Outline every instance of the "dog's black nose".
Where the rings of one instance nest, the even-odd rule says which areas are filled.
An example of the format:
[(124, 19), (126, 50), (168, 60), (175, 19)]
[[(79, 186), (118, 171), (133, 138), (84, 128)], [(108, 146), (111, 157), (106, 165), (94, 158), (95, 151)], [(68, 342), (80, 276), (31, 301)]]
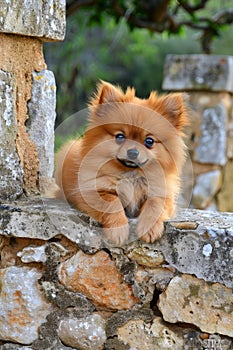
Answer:
[(138, 157), (139, 153), (140, 152), (136, 149), (128, 149), (127, 151), (127, 155), (130, 160), (134, 160)]

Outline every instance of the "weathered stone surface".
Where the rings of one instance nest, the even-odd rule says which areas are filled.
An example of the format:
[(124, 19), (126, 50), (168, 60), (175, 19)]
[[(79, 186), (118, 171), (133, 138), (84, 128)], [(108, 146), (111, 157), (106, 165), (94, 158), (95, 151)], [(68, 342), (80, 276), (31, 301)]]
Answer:
[(228, 211), (232, 212), (233, 210), (233, 197), (232, 193), (233, 181), (233, 160), (229, 160), (227, 163), (223, 173), (223, 184), (221, 190), (218, 195), (217, 197), (219, 210), (224, 211)]
[(39, 166), (40, 176), (49, 177), (50, 179), (53, 175), (54, 165), (54, 126), (56, 115), (55, 109), (56, 107), (56, 87), (54, 75), (51, 71), (45, 70), (38, 72), (33, 72), (32, 77), (32, 87), (31, 98), (28, 104), (28, 108), (29, 118), (27, 122), (27, 130), (32, 141), (36, 144), (39, 158)]
[(207, 173), (200, 174), (196, 179), (196, 183), (193, 190), (192, 204), (196, 208), (200, 209), (204, 209), (208, 207), (211, 203), (212, 200), (219, 190), (221, 186), (221, 171), (219, 170), (214, 170)]
[(17, 125), (15, 105), (16, 97), (11, 74), (0, 70), (0, 170), (1, 168), (0, 177), (0, 198), (5, 199), (14, 199), (23, 193), (23, 172), (17, 152), (15, 140), (17, 135)]
[[(142, 269), (138, 268), (137, 272), (135, 274), (135, 279), (137, 283), (138, 284), (134, 283), (133, 288), (134, 292), (137, 296), (135, 289), (136, 284), (140, 285), (145, 294), (145, 299), (145, 300), (151, 302), (153, 299), (155, 288), (155, 286), (157, 290), (164, 290), (168, 284), (170, 280), (174, 277), (175, 273), (175, 269), (173, 269), (169, 266), (167, 267), (161, 267), (150, 269)], [(149, 299), (150, 295), (151, 293), (151, 296), (150, 300), (147, 300), (146, 299)], [(144, 301), (143, 299), (142, 297), (142, 301)]]
[(34, 247), (36, 246), (28, 246), (26, 247), (21, 251), (17, 253), (17, 256), (21, 258), (21, 260), (23, 263), (40, 262), (45, 263), (47, 259), (46, 252), (45, 253), (46, 245), (41, 245), (43, 246)]
[[(192, 159), (194, 174), (194, 185), (197, 181), (198, 184), (194, 190), (195, 194), (191, 199), (191, 207), (212, 210), (233, 211), (233, 204), (230, 195), (233, 182), (230, 176), (226, 177), (227, 182), (222, 183), (219, 189), (210, 200), (208, 192), (200, 186), (200, 180), (197, 175), (220, 169), (222, 179), (225, 179), (224, 175), (224, 167), (228, 161), (232, 160), (233, 149), (232, 134), (233, 136), (232, 109), (233, 104), (232, 95), (232, 91), (233, 57), (229, 56), (197, 55), (168, 55), (165, 66), (164, 88), (173, 91), (181, 90), (188, 92), (189, 98), (190, 114), (189, 112), (190, 124), (186, 131), (187, 137), (186, 142)], [(190, 193), (190, 185), (187, 179), (192, 179), (192, 174), (185, 166), (184, 173), (184, 180), (182, 184), (183, 191), (186, 196)], [(220, 195), (224, 186), (224, 196)], [(191, 182), (191, 190), (193, 189)], [(203, 197), (207, 195), (206, 199)]]
[[(233, 213), (223, 213), (207, 211), (189, 210), (184, 210), (177, 215), (174, 221), (170, 221), (166, 226), (166, 232), (162, 238), (156, 243), (156, 247), (162, 252), (166, 261), (171, 265), (183, 273), (194, 274), (199, 278), (203, 279), (210, 282), (219, 282), (225, 284), (228, 288), (233, 288), (233, 273), (231, 268), (233, 261)], [(193, 229), (189, 224), (193, 223)]]
[(178, 276), (173, 278), (166, 290), (160, 295), (158, 304), (159, 308), (162, 313), (164, 320), (172, 323), (183, 322), (196, 325), (198, 327), (203, 331), (209, 333), (219, 333), (233, 337), (233, 310), (232, 306), (233, 294), (233, 290), (217, 283), (209, 284), (192, 276), (184, 275), (180, 277)]
[(223, 165), (226, 163), (226, 143), (227, 145), (226, 128), (227, 114), (225, 108), (222, 104), (219, 104), (214, 107), (210, 108), (204, 110), (203, 115), (201, 127), (201, 137), (197, 147), (194, 151), (194, 160), (203, 163), (209, 163)]
[(155, 317), (152, 324), (146, 323), (142, 320), (132, 320), (127, 323), (118, 329), (118, 337), (123, 343), (128, 345), (129, 349), (142, 350), (153, 350), (157, 349), (164, 350), (172, 349), (175, 350), (179, 350), (183, 349), (184, 342), (183, 337), (181, 332), (177, 334), (168, 326), (165, 325), (159, 317)]
[[(30, 98), (31, 94), (31, 76), (33, 71), (39, 71), (45, 69), (46, 67), (43, 57), (41, 40), (25, 36), (11, 35), (0, 33), (0, 40), (1, 44), (0, 48), (1, 52), (0, 57), (0, 69), (10, 74), (13, 82), (13, 89), (15, 96), (14, 105), (15, 117), (17, 120), (17, 137), (15, 138), (15, 142), (17, 151), (23, 171), (23, 189), (26, 194), (33, 194), (38, 193), (38, 178), (39, 164), (36, 145), (31, 141), (25, 125), (28, 118), (27, 102)], [(16, 9), (19, 5), (15, 3)]]
[(29, 344), (38, 337), (38, 327), (45, 321), (46, 317), (52, 310), (51, 304), (47, 303), (39, 289), (37, 281), (42, 275), (36, 269), (32, 268), (12, 266), (8, 268), (0, 270), (1, 289), (0, 302), (0, 339), (7, 340), (24, 344)]
[[(108, 338), (105, 347), (106, 350), (146, 350), (158, 350), (162, 349), (166, 350), (170, 349), (181, 350), (187, 350), (212, 349), (231, 350), (233, 344), (231, 339), (214, 333), (213, 335), (198, 331), (188, 325), (186, 327), (182, 326), (181, 327), (167, 322), (164, 322), (161, 317), (156, 317), (149, 313), (151, 311), (147, 309), (138, 309), (140, 310), (135, 310), (123, 312), (121, 311), (114, 314), (107, 322), (107, 336)], [(172, 309), (171, 313), (175, 311)]]
[(35, 249), (39, 248), (39, 244), (43, 244), (43, 241), (36, 240), (32, 240), (29, 238), (17, 238), (5, 237), (1, 235), (0, 236), (0, 257), (1, 255), (0, 264), (0, 268), (4, 268), (20, 264), (20, 257), (19, 259), (18, 254), (20, 255), (25, 248), (26, 250), (28, 246), (34, 247)]
[[(163, 237), (150, 247), (151, 254), (156, 251), (161, 252), (166, 262), (181, 272), (193, 274), (208, 281), (224, 283), (227, 286), (233, 288), (233, 273), (231, 267), (233, 260), (233, 213), (210, 212), (186, 209), (178, 212), (176, 217), (169, 222), (165, 224), (165, 233)], [(62, 234), (72, 241), (78, 244), (85, 252), (92, 253), (104, 247), (101, 233), (101, 229), (95, 222), (91, 220), (91, 225), (88, 217), (81, 213), (71, 208), (62, 201), (36, 198), (25, 201), (18, 201), (13, 204), (0, 206), (0, 231), (1, 235), (49, 240), (51, 238)], [(123, 248), (128, 255), (134, 248), (129, 245)], [(145, 244), (138, 241), (136, 245), (136, 251), (141, 250), (140, 244)], [(206, 256), (206, 246), (211, 248)]]
[(88, 317), (91, 313), (87, 309), (80, 307), (74, 307), (67, 308), (62, 310), (58, 308), (47, 316), (46, 323), (43, 323), (39, 329), (39, 336), (31, 345), (33, 350), (67, 350), (78, 349), (66, 345), (62, 342), (58, 335), (59, 327), (61, 321), (71, 319), (78, 319)]
[[(12, 338), (12, 332), (8, 331), (4, 341), (0, 346), (0, 350), (49, 350), (94, 349), (89, 337), (92, 327), (95, 323), (92, 318), (98, 308), (99, 314), (106, 322), (101, 331), (103, 338), (98, 348), (108, 350), (144, 350), (171, 349), (184, 350), (220, 347), (223, 350), (232, 350), (232, 323), (233, 277), (232, 273), (233, 253), (233, 214), (190, 210), (181, 210), (174, 219), (165, 223), (165, 235), (154, 244), (149, 245), (139, 241), (133, 242), (120, 248), (103, 246), (100, 229), (94, 221), (60, 201), (37, 198), (8, 204), (0, 204), (0, 233), (2, 237), (0, 244), (4, 248), (1, 252), (2, 276), (11, 269), (17, 269), (17, 275), (8, 283), (14, 291), (10, 294), (3, 289), (1, 299), (7, 295), (9, 307), (14, 303), (19, 308), (19, 290), (24, 297), (22, 285), (33, 285), (37, 294), (29, 288), (25, 293), (29, 296), (25, 303), (29, 310), (36, 302), (38, 293), (47, 307), (43, 319), (34, 315), (31, 327), (38, 321), (38, 326), (29, 334), (28, 324), (22, 324), (28, 337), (34, 337), (31, 344), (21, 331), (23, 340)], [(165, 323), (158, 316), (158, 295), (163, 301)], [(93, 248), (88, 237), (95, 228), (99, 244)], [(7, 329), (16, 327), (18, 321), (13, 323), (1, 317)], [(27, 282), (25, 271), (35, 271), (36, 275)], [(14, 264), (21, 265), (31, 263), (30, 267), (5, 267)], [(27, 310), (23, 309), (19, 317), (21, 324)], [(43, 273), (31, 266), (43, 266)], [(89, 330), (82, 325), (88, 321), (90, 326)], [(14, 317), (20, 314), (18, 310), (14, 311)], [(11, 256), (6, 259), (11, 246)], [(4, 303), (0, 303), (1, 313), (3, 309)], [(182, 326), (171, 323), (182, 322)], [(187, 312), (183, 314), (182, 304)], [(187, 273), (198, 277), (186, 276)], [(24, 276), (19, 272), (24, 270)], [(36, 282), (39, 278), (39, 288)], [(31, 303), (32, 297), (35, 302)], [(60, 339), (58, 335), (61, 330)]]
[(118, 334), (118, 329), (125, 325), (127, 323), (132, 320), (141, 320), (146, 323), (151, 323), (153, 319), (153, 311), (147, 308), (143, 308), (133, 309), (124, 311), (122, 310), (115, 313), (107, 320), (106, 329), (107, 338), (112, 338)]
[[(92, 312), (95, 308), (93, 304), (83, 295), (80, 293), (76, 293), (69, 291), (59, 282), (58, 277), (58, 267), (62, 259), (67, 259), (69, 255), (63, 255), (64, 249), (62, 252), (59, 246), (58, 242), (52, 242), (46, 245), (46, 253), (47, 259), (45, 265), (46, 269), (43, 274), (40, 280), (40, 284), (45, 294), (47, 300), (48, 300), (62, 310), (70, 308), (77, 308), (79, 311), (78, 315), (85, 314)], [(64, 242), (64, 237), (60, 237), (62, 242)], [(77, 246), (75, 251), (77, 251)]]
[(149, 267), (155, 267), (160, 265), (164, 262), (164, 258), (162, 253), (149, 244), (144, 243), (137, 246), (134, 246), (132, 250), (129, 248), (127, 255), (129, 258), (137, 262), (138, 264)]
[(92, 314), (82, 319), (76, 319), (72, 318), (61, 320), (59, 327), (58, 334), (63, 343), (76, 349), (83, 350), (99, 350), (103, 349), (103, 345), (106, 340), (105, 325), (105, 321), (100, 315), (96, 314)]
[(0, 14), (0, 31), (8, 33), (25, 35), (29, 36), (40, 37), (44, 39), (63, 40), (65, 33), (65, 7), (66, 3), (65, 0), (55, 1), (57, 0), (30, 1), (28, 0), (11, 0), (7, 1), (1, 1)]
[(128, 309), (140, 301), (134, 295), (130, 286), (124, 282), (114, 263), (106, 252), (100, 251), (92, 255), (85, 254), (81, 251), (80, 251), (70, 259), (61, 264), (59, 270), (59, 278), (62, 284), (64, 284), (67, 289), (76, 292), (80, 292), (87, 296), (97, 307), (108, 309), (111, 310)]
[(167, 55), (164, 70), (163, 90), (199, 90), (222, 91), (226, 91), (233, 92), (233, 57), (229, 56), (210, 55), (200, 54), (194, 54), (190, 55)]
[[(187, 195), (194, 190), (191, 181), (193, 174), (193, 184), (199, 181), (198, 175), (217, 170), (221, 171), (221, 178), (224, 179), (224, 170), (223, 165), (233, 157), (231, 156), (233, 147), (232, 139), (232, 113), (233, 101), (230, 93), (226, 92), (200, 91), (189, 91), (189, 98), (190, 114), (189, 112), (190, 125), (186, 131), (187, 137), (186, 142), (192, 159), (193, 173), (188, 168), (184, 167), (184, 176), (182, 183), (183, 192)], [(201, 195), (202, 188), (198, 186), (198, 189), (203, 200), (197, 196), (192, 196), (191, 205), (195, 208), (201, 208), (209, 210), (220, 210), (219, 201), (216, 192), (210, 202), (208, 198), (204, 200), (204, 191)], [(232, 182), (227, 182), (228, 192), (231, 192)], [(219, 193), (221, 193), (223, 182), (219, 189)], [(232, 211), (230, 205), (228, 211)], [(191, 186), (188, 185), (191, 182)], [(226, 209), (220, 209), (226, 211)]]
[(91, 252), (103, 247), (102, 236), (102, 230), (98, 224), (93, 221), (87, 216), (70, 207), (66, 202), (50, 199), (37, 197), (4, 205), (0, 205), (0, 234), (7, 236), (22, 237), (26, 237), (38, 239), (48, 240), (62, 233), (73, 242), (85, 247)]

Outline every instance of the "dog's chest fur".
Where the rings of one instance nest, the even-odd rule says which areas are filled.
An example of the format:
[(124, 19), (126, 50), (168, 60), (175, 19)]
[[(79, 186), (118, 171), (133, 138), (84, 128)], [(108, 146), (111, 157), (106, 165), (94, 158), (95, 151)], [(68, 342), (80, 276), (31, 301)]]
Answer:
[(148, 189), (147, 181), (145, 177), (136, 170), (122, 173), (117, 182), (116, 191), (120, 199), (125, 210), (127, 216), (131, 218), (134, 217), (138, 217), (141, 207), (145, 201), (147, 197)]

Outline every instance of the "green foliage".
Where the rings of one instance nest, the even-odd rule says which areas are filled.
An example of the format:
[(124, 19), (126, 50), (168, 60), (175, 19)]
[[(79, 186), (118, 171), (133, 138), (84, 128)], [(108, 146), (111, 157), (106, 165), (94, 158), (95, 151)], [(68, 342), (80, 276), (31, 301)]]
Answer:
[[(101, 18), (102, 26), (88, 25), (92, 16), (96, 16), (94, 11), (83, 12), (82, 10), (69, 17), (67, 24), (67, 33), (65, 41), (61, 43), (45, 43), (45, 54), (49, 69), (54, 71), (58, 87), (57, 100), (57, 125), (74, 113), (86, 107), (89, 96), (93, 93), (96, 83), (99, 79), (106, 80), (121, 85), (124, 89), (128, 86), (135, 86), (137, 93), (140, 97), (147, 97), (152, 89), (161, 91), (164, 61), (167, 54), (182, 54), (201, 53), (200, 47), (196, 39), (198, 35), (190, 31), (180, 29), (182, 33), (177, 37), (170, 37), (166, 31), (161, 35), (152, 33), (146, 29), (136, 29), (130, 31), (124, 19), (120, 19), (118, 24), (110, 17), (103, 13)], [(232, 34), (230, 30), (221, 32), (222, 38), (214, 43), (213, 53), (233, 55)], [(134, 6), (135, 1), (129, 0), (130, 6)]]

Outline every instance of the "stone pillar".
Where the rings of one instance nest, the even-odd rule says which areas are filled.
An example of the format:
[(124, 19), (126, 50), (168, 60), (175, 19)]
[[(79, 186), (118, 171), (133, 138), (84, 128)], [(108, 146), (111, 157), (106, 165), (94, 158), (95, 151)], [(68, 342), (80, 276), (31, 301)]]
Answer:
[(0, 199), (15, 199), (23, 193), (29, 195), (39, 193), (39, 184), (52, 177), (53, 169), (53, 135), (55, 116), (56, 88), (53, 73), (48, 71), (42, 52), (42, 41), (63, 40), (65, 33), (65, 0), (44, 0), (40, 1), (18, 0), (2, 0), (0, 8), (0, 137)]
[(193, 165), (194, 177), (194, 184), (191, 205), (196, 208), (203, 209), (215, 209), (223, 211), (233, 211), (233, 197), (231, 193), (233, 185), (233, 101), (232, 97), (233, 89), (233, 57), (229, 56), (206, 55), (202, 54), (200, 55), (168, 55), (165, 62), (164, 73), (163, 89), (171, 91), (184, 91), (188, 93), (190, 97), (190, 117), (191, 125), (188, 131), (188, 144)]

